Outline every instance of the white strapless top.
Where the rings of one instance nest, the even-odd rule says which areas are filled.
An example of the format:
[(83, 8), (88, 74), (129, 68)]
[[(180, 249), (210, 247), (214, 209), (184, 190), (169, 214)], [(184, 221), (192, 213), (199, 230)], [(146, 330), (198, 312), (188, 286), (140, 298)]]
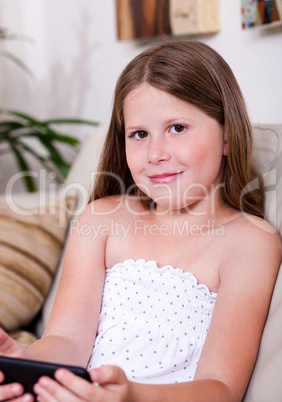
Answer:
[(114, 266), (106, 271), (105, 283), (97, 336), (91, 357), (89, 361), (88, 369), (105, 365), (117, 365), (124, 370), (129, 380), (142, 383), (160, 384), (189, 381), (193, 380), (196, 369), (209, 327), (217, 294), (209, 291), (206, 285), (198, 283), (194, 275), (171, 266), (158, 267), (156, 261), (127, 260)]

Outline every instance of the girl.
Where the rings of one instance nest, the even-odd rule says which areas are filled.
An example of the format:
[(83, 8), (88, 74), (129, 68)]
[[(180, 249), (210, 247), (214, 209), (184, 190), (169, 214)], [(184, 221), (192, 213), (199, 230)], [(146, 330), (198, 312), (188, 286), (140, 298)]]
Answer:
[[(0, 335), (0, 351), (6, 355), (31, 358), (88, 367), (94, 386), (63, 369), (56, 371), (57, 382), (43, 376), (34, 387), (40, 401), (233, 401), (242, 401), (255, 361), (281, 257), (280, 237), (264, 219), (264, 192), (262, 180), (251, 161), (252, 137), (251, 128), (240, 89), (228, 65), (214, 50), (197, 41), (177, 40), (158, 44), (139, 55), (126, 67), (117, 83), (112, 116), (91, 201), (72, 228), (67, 248), (61, 281), (49, 323), (43, 337), (26, 350), (13, 341), (2, 331)], [(0, 386), (0, 400), (11, 398), (18, 401), (33, 400), (29, 394), (18, 397), (23, 391), (19, 384)], [(84, 235), (86, 225), (93, 229), (92, 234)], [(259, 186), (251, 186), (254, 179), (258, 180)]]

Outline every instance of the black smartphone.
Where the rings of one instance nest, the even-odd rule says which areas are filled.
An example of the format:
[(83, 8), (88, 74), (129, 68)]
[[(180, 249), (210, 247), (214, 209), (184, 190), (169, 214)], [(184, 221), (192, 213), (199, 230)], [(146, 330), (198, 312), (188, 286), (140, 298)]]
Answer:
[(21, 359), (2, 356), (0, 356), (0, 370), (4, 373), (5, 377), (4, 384), (15, 382), (21, 383), (23, 386), (25, 391), (34, 395), (33, 386), (38, 380), (42, 376), (46, 376), (50, 377), (54, 379), (54, 372), (59, 368), (65, 368), (69, 370), (75, 374), (89, 381), (91, 381), (89, 373), (84, 368), (75, 366), (67, 365), (63, 365), (50, 363), (34, 360)]

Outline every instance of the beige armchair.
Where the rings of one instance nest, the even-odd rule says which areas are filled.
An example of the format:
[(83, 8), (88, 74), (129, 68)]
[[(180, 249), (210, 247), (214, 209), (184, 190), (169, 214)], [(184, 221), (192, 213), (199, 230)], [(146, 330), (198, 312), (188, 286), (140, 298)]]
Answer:
[[(282, 297), (282, 274), (281, 269), (277, 279), (269, 312), (261, 341), (260, 349), (257, 360), (249, 386), (243, 402), (282, 402)], [(266, 217), (275, 227), (282, 238), (282, 125), (254, 125), (255, 151), (254, 157), (257, 163), (264, 175), (266, 190)], [(267, 267), (265, 267), (265, 273), (267, 276)]]

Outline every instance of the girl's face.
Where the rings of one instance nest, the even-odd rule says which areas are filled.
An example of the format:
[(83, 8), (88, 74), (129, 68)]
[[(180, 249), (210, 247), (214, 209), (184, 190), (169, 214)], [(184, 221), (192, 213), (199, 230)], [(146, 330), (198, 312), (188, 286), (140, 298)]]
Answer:
[(222, 155), (226, 153), (224, 142), (222, 126), (215, 120), (196, 107), (169, 94), (144, 83), (129, 93), (125, 100), (124, 111), (127, 162), (134, 181), (142, 191), (156, 202), (158, 210), (180, 210), (184, 208), (197, 211), (197, 213), (206, 213), (203, 209), (213, 202), (214, 190), (221, 182), (221, 169)]

